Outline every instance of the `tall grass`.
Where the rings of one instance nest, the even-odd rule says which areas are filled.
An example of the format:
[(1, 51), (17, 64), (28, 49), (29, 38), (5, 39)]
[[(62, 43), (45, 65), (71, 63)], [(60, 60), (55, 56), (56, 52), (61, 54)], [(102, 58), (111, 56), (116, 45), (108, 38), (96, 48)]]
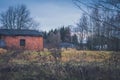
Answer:
[(120, 80), (120, 57), (120, 52), (104, 51), (80, 51), (73, 49), (69, 49), (67, 50), (47, 50), (39, 52), (33, 51), (9, 51), (9, 50), (1, 54), (0, 55), (0, 80)]

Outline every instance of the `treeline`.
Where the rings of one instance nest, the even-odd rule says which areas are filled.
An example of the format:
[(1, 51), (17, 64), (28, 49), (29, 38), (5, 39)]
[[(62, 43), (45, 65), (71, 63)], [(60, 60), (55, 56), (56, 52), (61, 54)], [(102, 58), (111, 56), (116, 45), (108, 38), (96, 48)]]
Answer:
[[(104, 0), (102, 1), (98, 0), (98, 2), (93, 2), (93, 4), (87, 4), (83, 3), (79, 0), (75, 0), (79, 2), (76, 3), (80, 3), (85, 6), (89, 8), (88, 9), (86, 12), (80, 5), (77, 5), (79, 9), (83, 11), (83, 13), (79, 21), (76, 25), (76, 31), (73, 32), (76, 34), (72, 35), (71, 34), (71, 28), (69, 27), (63, 27), (59, 29), (52, 30), (47, 33), (45, 32), (44, 34), (45, 42), (54, 45), (54, 46), (61, 42), (65, 42), (72, 43), (76, 45), (81, 49), (96, 50), (107, 50), (120, 51), (120, 17), (120, 7), (119, 9), (120, 2), (114, 3), (116, 2), (109, 2), (112, 0)], [(118, 8), (116, 8), (115, 4), (118, 4)], [(112, 9), (113, 5), (115, 9)]]
[(81, 33), (80, 36), (81, 38), (80, 42), (82, 43), (85, 37), (87, 38), (87, 44), (86, 42), (87, 49), (94, 50), (110, 50), (119, 51), (120, 49), (120, 17), (119, 19), (120, 15), (120, 2), (119, 0), (113, 1), (115, 0), (95, 0), (97, 1), (91, 0), (91, 1), (86, 3), (85, 1), (77, 0), (73, 0), (75, 4), (83, 13), (83, 14), (78, 23), (77, 24), (79, 30), (77, 31)]
[[(113, 25), (117, 25), (118, 28), (119, 26), (120, 19), (119, 21), (119, 19), (120, 13), (114, 12), (105, 11), (101, 9), (96, 6), (94, 9), (92, 9), (90, 16), (86, 15), (84, 12), (83, 14), (78, 23), (77, 22), (78, 31), (80, 34), (80, 41), (81, 45), (82, 43), (86, 37), (87, 42), (86, 40), (87, 44), (86, 42), (87, 49), (94, 50), (113, 50), (117, 51), (120, 50), (120, 30), (112, 26)], [(94, 18), (92, 17), (91, 16), (94, 16)]]
[[(95, 49), (104, 50), (102, 49), (111, 50), (116, 50), (114, 51), (120, 50), (120, 30), (116, 29), (119, 27), (119, 23), (120, 21), (118, 17), (120, 16), (120, 13), (118, 12), (113, 12), (104, 10), (100, 8), (98, 7), (100, 6), (95, 6), (95, 7), (91, 12), (91, 16), (94, 16), (94, 20), (92, 17), (89, 17), (89, 22), (88, 26), (89, 24), (88, 28), (90, 36), (88, 36), (87, 42), (89, 49)], [(115, 25), (116, 27), (113, 26)]]
[(71, 35), (71, 31), (70, 27), (64, 27), (64, 26), (58, 29), (54, 29), (53, 31), (53, 29), (48, 32), (43, 32), (44, 38), (44, 43), (45, 47), (50, 48), (59, 48), (60, 43), (64, 42), (69, 43), (71, 43), (77, 45), (78, 44), (78, 40), (77, 37), (78, 39), (77, 35)]

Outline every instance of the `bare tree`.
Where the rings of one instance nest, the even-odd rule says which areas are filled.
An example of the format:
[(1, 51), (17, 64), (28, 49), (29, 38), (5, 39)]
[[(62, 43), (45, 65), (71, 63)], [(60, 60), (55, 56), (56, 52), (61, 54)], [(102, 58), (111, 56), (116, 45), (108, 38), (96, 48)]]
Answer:
[(56, 32), (50, 31), (47, 37), (47, 44), (49, 47), (50, 48), (59, 48), (59, 45), (61, 41), (61, 37), (60, 32), (58, 29)]
[(0, 16), (0, 21), (2, 25), (2, 28), (9, 29), (31, 29), (29, 28), (33, 27), (33, 23), (35, 25), (36, 24), (30, 16), (30, 12), (29, 11), (25, 5), (20, 5), (16, 6), (13, 6), (9, 7), (7, 11), (1, 13)]
[(107, 10), (113, 11), (120, 12), (120, 0), (98, 0), (99, 3), (98, 4), (103, 8)]
[[(97, 7), (95, 6), (97, 6), (102, 9), (107, 10), (111, 10), (113, 13), (113, 9), (114, 10), (118, 12), (120, 12), (120, 7), (119, 9), (120, 4), (119, 0), (113, 1), (115, 0), (98, 0), (94, 1), (96, 0), (91, 0), (90, 2), (86, 2), (83, 0), (73, 0), (74, 4), (82, 11), (87, 15), (96, 20), (100, 22), (103, 22), (108, 25), (112, 27), (112, 29), (117, 30), (115, 31), (120, 31), (120, 27), (114, 24), (112, 24), (108, 22), (104, 22), (104, 20), (102, 19), (98, 19), (93, 16), (92, 17), (86, 9), (86, 8), (93, 9)], [(84, 9), (83, 7), (84, 5)], [(106, 5), (107, 4), (109, 5)]]
[[(86, 2), (82, 0), (73, 0), (75, 5), (82, 11), (91, 18), (91, 22), (89, 22), (93, 25), (91, 26), (92, 30), (93, 33), (91, 34), (94, 36), (89, 36), (89, 41), (87, 41), (92, 43), (91, 46), (98, 47), (98, 49), (102, 48), (103, 47), (107, 44), (108, 50), (120, 50), (120, 21), (118, 17), (120, 16), (120, 0), (98, 0), (94, 1), (96, 0), (91, 0), (87, 2)], [(87, 10), (88, 9), (90, 10)]]
[(82, 47), (84, 46), (82, 45), (84, 42), (86, 36), (88, 32), (88, 26), (87, 17), (84, 13), (80, 19), (79, 23), (77, 23), (77, 26), (79, 30), (80, 36), (79, 34), (80, 38), (80, 42)]

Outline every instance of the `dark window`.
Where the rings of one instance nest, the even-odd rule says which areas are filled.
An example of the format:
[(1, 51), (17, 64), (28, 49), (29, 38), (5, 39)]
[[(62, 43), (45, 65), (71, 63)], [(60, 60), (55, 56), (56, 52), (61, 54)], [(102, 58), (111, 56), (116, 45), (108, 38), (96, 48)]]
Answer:
[(25, 39), (20, 39), (20, 46), (25, 46)]
[(0, 36), (0, 39), (2, 39), (2, 36)]

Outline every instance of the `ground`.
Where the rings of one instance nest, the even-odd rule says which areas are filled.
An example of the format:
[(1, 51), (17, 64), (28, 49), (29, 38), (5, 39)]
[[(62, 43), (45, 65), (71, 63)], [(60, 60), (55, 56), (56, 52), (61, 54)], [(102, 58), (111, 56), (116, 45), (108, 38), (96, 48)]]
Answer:
[(28, 51), (10, 50), (0, 49), (0, 80), (120, 80), (120, 57), (120, 52), (108, 51), (89, 51), (70, 49), (64, 50), (50, 50), (44, 49), (44, 51), (37, 52), (35, 51)]

